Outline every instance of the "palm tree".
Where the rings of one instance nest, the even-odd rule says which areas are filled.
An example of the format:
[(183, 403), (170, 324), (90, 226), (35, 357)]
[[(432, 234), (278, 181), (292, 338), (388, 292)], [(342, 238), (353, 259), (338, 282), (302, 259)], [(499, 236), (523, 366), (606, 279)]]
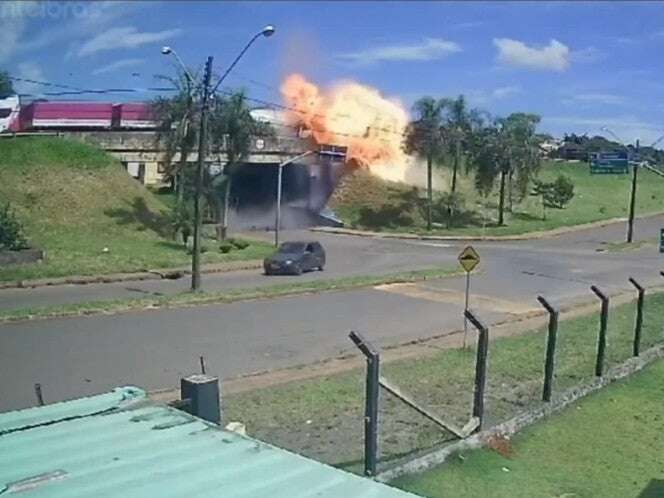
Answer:
[[(199, 110), (196, 105), (196, 93), (201, 86), (190, 79), (187, 73), (179, 72), (176, 77), (158, 75), (157, 78), (171, 83), (175, 90), (175, 94), (169, 98), (159, 97), (152, 102), (152, 111), (160, 125), (157, 140), (164, 144), (166, 152), (166, 172), (174, 181), (179, 204), (184, 201), (186, 170), (188, 156), (195, 149), (197, 140), (197, 127)], [(179, 151), (179, 162), (175, 165), (171, 162)]]
[(520, 200), (526, 195), (530, 182), (537, 172), (540, 166), (540, 158), (536, 128), (540, 120), (540, 115), (525, 113), (514, 113), (505, 118), (504, 123), (509, 139), (510, 162), (509, 177), (509, 210), (512, 211), (513, 199), (513, 181), (516, 180), (517, 192)]
[(226, 153), (226, 161), (223, 173), (217, 177), (209, 180), (208, 196), (210, 203), (216, 210), (217, 223), (221, 222), (221, 226), (218, 232), (218, 238), (224, 241), (227, 235), (228, 227), (229, 201), (232, 187), (233, 177), (250, 152), (253, 136), (270, 136), (273, 132), (269, 124), (255, 120), (251, 115), (244, 92), (237, 90), (226, 97), (216, 98), (210, 114), (209, 123), (211, 142)]
[(441, 100), (444, 112), (444, 130), (448, 138), (448, 142), (453, 148), (452, 154), (453, 158), (452, 169), (451, 196), (451, 201), (448, 207), (448, 211), (447, 224), (449, 229), (451, 224), (457, 184), (458, 173), (463, 155), (466, 160), (466, 174), (469, 170), (467, 157), (470, 146), (470, 141), (473, 133), (477, 131), (483, 125), (483, 117), (481, 112), (476, 109), (469, 109), (464, 96), (460, 95), (455, 99), (446, 98)]
[(484, 196), (491, 192), (496, 178), (500, 177), (498, 216), (498, 225), (504, 225), (504, 217), (507, 183), (515, 174), (520, 192), (525, 193), (540, 164), (535, 129), (540, 116), (530, 114), (516, 113), (504, 118), (498, 118), (481, 132), (477, 134), (471, 158), (476, 169), (475, 184), (477, 190)]
[(417, 100), (412, 108), (417, 118), (410, 123), (406, 131), (405, 150), (408, 154), (414, 154), (425, 159), (427, 163), (427, 231), (432, 229), (432, 207), (433, 203), (432, 180), (432, 172), (433, 164), (441, 161), (444, 154), (445, 141), (443, 131), (443, 114), (444, 102), (427, 96)]

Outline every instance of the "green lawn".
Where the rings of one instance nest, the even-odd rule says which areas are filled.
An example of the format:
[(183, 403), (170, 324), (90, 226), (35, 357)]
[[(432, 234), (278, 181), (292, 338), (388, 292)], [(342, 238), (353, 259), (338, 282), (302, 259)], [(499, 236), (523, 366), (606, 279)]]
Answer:
[[(225, 396), (226, 419), (243, 421), (252, 435), (281, 446), (327, 462), (357, 471), (361, 469), (363, 420), (364, 369), (308, 380), (296, 381), (278, 386)], [(381, 373), (402, 388), (420, 403), (461, 427), (468, 419), (471, 410), (475, 354), (473, 350), (449, 349), (437, 350), (435, 341), (430, 348), (431, 354), (425, 357), (384, 362)], [(543, 328), (514, 336), (496, 339), (490, 343), (486, 408), (486, 425), (490, 426), (508, 419), (522, 411), (540, 405), (545, 338), (546, 332)], [(381, 406), (380, 455), (381, 466), (401, 457), (434, 447), (450, 439), (450, 435), (383, 392)], [(561, 322), (558, 343), (554, 397), (573, 386), (593, 378), (598, 325), (598, 315), (593, 314)], [(608, 334), (607, 367), (630, 358), (634, 318), (634, 304), (627, 304), (613, 308), (610, 314)], [(664, 293), (647, 296), (644, 320), (643, 350), (662, 340)], [(366, 331), (367, 338), (371, 339), (371, 331)]]
[[(126, 174), (119, 162), (101, 151), (90, 146), (57, 138), (27, 137), (0, 140), (0, 201), (9, 201), (24, 225), (28, 239), (33, 246), (46, 250), (47, 256), (45, 263), (0, 268), (0, 282), (38, 278), (140, 271), (150, 269), (186, 266), (190, 261), (190, 256), (182, 245), (173, 239), (169, 224), (166, 204)], [(203, 256), (203, 262), (208, 263), (262, 258), (272, 250), (269, 244), (253, 243), (245, 249), (222, 254), (213, 239), (205, 240), (208, 250)]]
[[(577, 403), (560, 413), (523, 431), (511, 440), (509, 456), (503, 456), (494, 450), (480, 450), (453, 457), (449, 463), (420, 475), (404, 477), (391, 484), (426, 497), (550, 498), (554, 497), (579, 498), (611, 497), (620, 498), (643, 496), (652, 498), (664, 496), (664, 414), (662, 408), (664, 397), (664, 361), (659, 361), (630, 379), (611, 386)], [(657, 485), (653, 483), (649, 494), (640, 494), (654, 480), (662, 481)]]
[[(540, 198), (528, 197), (514, 206), (513, 213), (506, 212), (506, 226), (496, 226), (497, 214), (497, 190), (485, 201), (474, 191), (472, 175), (462, 177), (459, 188), (463, 199), (464, 212), (455, 221), (455, 226), (450, 230), (441, 227), (442, 219), (437, 219), (439, 226), (432, 232), (442, 235), (510, 235), (545, 230), (627, 216), (630, 191), (631, 175), (590, 175), (588, 163), (577, 163), (548, 161), (543, 164), (539, 178), (546, 181), (553, 181), (559, 173), (568, 176), (575, 185), (575, 196), (565, 209), (547, 208), (544, 221)], [(403, 197), (409, 188), (401, 184), (392, 184), (375, 179), (368, 179), (366, 174), (359, 174), (346, 180), (346, 192), (333, 198), (332, 205), (347, 225), (362, 228), (420, 233), (425, 233), (423, 216)], [(639, 176), (637, 204), (637, 215), (664, 211), (664, 179), (644, 169)]]

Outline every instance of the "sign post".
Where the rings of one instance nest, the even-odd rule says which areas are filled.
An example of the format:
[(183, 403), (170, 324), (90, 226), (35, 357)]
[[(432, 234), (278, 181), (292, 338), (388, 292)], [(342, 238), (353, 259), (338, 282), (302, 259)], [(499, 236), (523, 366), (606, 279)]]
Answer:
[(659, 251), (660, 253), (664, 253), (664, 228), (663, 228), (661, 229), (660, 230), (660, 238)]
[(468, 246), (458, 255), (458, 261), (466, 273), (465, 292), (464, 321), (464, 329), (463, 348), (465, 349), (467, 345), (468, 319), (466, 316), (469, 306), (470, 275), (472, 271), (480, 262), (480, 256), (472, 246)]

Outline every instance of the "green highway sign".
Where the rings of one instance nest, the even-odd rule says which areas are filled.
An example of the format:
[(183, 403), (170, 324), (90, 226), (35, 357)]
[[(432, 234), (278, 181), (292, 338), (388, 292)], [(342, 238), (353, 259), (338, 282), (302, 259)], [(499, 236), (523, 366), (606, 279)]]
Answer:
[(590, 159), (590, 170), (591, 174), (627, 174), (628, 172), (629, 159), (626, 151), (615, 151), (611, 152), (603, 152), (591, 154)]

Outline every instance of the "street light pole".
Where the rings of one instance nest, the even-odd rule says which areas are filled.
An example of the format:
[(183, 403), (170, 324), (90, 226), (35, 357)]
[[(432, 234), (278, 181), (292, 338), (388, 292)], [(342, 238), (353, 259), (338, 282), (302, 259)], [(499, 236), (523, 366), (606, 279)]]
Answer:
[(637, 178), (639, 166), (638, 160), (639, 148), (639, 140), (637, 139), (635, 148), (637, 157), (637, 161), (634, 162), (632, 166), (633, 170), (631, 192), (629, 214), (628, 220), (627, 239), (627, 243), (632, 243), (633, 239), (634, 226), (635, 208), (637, 189)]
[(199, 141), (196, 176), (194, 206), (194, 235), (192, 255), (192, 274), (191, 291), (200, 291), (201, 281), (200, 267), (202, 222), (201, 209), (201, 199), (203, 182), (204, 166), (206, 151), (207, 116), (213, 58), (209, 56), (206, 61), (204, 78), (203, 83), (203, 91), (201, 107), (199, 137)]
[[(636, 197), (637, 191), (637, 181), (639, 165), (637, 161), (633, 161), (632, 167), (633, 169), (630, 198), (626, 243), (632, 243), (633, 239)], [(607, 127), (602, 127), (601, 130), (607, 132), (612, 135), (625, 150), (627, 154), (628, 165), (629, 163), (629, 149), (625, 146), (623, 141), (611, 130)], [(638, 160), (639, 146), (639, 141), (637, 138), (635, 149)]]
[[(204, 165), (206, 153), (207, 137), (207, 115), (210, 96), (214, 93), (251, 45), (261, 36), (268, 37), (275, 33), (275, 26), (267, 25), (251, 39), (220, 78), (211, 90), (211, 82), (213, 57), (209, 56), (206, 61), (202, 93), (199, 136), (198, 156), (195, 182), (194, 215), (194, 236), (192, 252), (192, 274), (191, 291), (200, 291), (201, 283), (200, 263), (202, 222), (201, 205), (201, 198), (203, 187)], [(183, 70), (188, 82), (188, 92), (191, 99), (191, 85), (194, 79), (177, 53), (170, 47), (166, 46), (160, 51), (165, 55), (172, 54), (176, 59)]]
[(283, 168), (288, 165), (315, 153), (317, 152), (313, 150), (309, 150), (283, 162), (278, 165), (276, 199), (275, 222), (275, 237), (274, 242), (275, 246), (279, 246), (279, 238), (281, 223), (281, 206), (282, 200), (283, 178)]

